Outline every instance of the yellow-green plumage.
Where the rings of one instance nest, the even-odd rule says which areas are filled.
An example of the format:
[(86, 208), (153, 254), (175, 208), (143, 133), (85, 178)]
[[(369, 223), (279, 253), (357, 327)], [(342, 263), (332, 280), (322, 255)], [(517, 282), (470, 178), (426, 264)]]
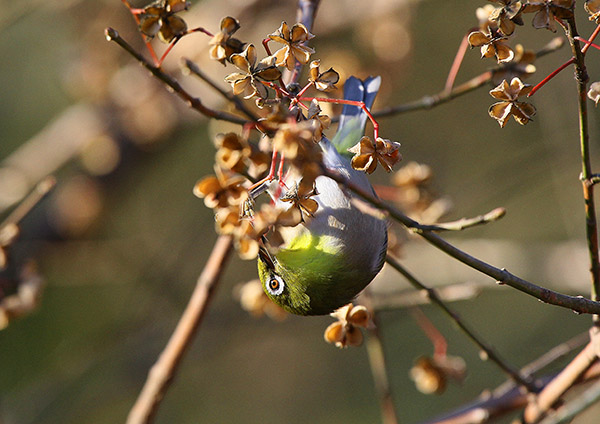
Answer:
[[(317, 195), (313, 197), (319, 206), (314, 215), (298, 226), (285, 229), (283, 233), (285, 243), (274, 258), (265, 251), (260, 252), (258, 264), (259, 276), (266, 294), (275, 302), (291, 313), (302, 315), (313, 315), (326, 314), (348, 303), (371, 282), (383, 265), (387, 244), (387, 225), (385, 221), (359, 211), (351, 202), (350, 194), (343, 191), (336, 182), (326, 176), (319, 176), (316, 181)], [(356, 144), (364, 130), (366, 116), (359, 108), (346, 106), (344, 110), (338, 133), (334, 139), (335, 145), (324, 139), (320, 142), (323, 152), (325, 166), (342, 174), (362, 189), (373, 192), (365, 175), (351, 168), (349, 160), (338, 153), (335, 147)], [(379, 78), (369, 78), (364, 82), (350, 76), (345, 85), (345, 98), (364, 102), (370, 108), (379, 87)]]

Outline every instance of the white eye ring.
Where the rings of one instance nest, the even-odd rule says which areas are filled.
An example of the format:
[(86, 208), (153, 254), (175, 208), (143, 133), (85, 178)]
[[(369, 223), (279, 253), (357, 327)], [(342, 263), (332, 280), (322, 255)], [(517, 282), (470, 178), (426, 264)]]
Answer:
[(285, 287), (285, 283), (281, 277), (277, 275), (271, 275), (266, 282), (265, 286), (267, 291), (270, 295), (275, 296), (281, 295)]

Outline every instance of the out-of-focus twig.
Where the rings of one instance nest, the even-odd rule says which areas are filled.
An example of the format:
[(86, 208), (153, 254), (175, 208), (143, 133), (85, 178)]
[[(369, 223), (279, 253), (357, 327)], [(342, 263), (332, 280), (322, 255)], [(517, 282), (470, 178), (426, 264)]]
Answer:
[(33, 187), (36, 182), (41, 181), (68, 162), (93, 140), (99, 137), (106, 132), (106, 119), (94, 106), (81, 103), (69, 107), (42, 130), (12, 153), (0, 164), (0, 212), (22, 200)]
[[(379, 293), (371, 293), (371, 304), (374, 309), (378, 311), (389, 310), (412, 307), (431, 303), (430, 299), (421, 292), (416, 292), (412, 289), (407, 289), (396, 292), (377, 294)], [(451, 302), (475, 298), (481, 293), (485, 286), (490, 286), (482, 282), (474, 282), (468, 281), (463, 283), (452, 284), (436, 287), (437, 295), (445, 302)]]
[(582, 393), (559, 408), (555, 413), (540, 421), (540, 424), (556, 424), (569, 423), (580, 413), (600, 400), (600, 382), (596, 382)]
[(38, 183), (30, 194), (8, 215), (0, 225), (0, 229), (8, 225), (19, 223), (56, 185), (56, 180), (54, 176), (48, 176)]
[(584, 332), (563, 343), (554, 347), (535, 360), (533, 361), (522, 369), (525, 374), (530, 375), (538, 372), (552, 363), (568, 354), (589, 341), (589, 333)]
[[(520, 390), (513, 381), (509, 380), (499, 386), (491, 392), (485, 392), (476, 400), (437, 417), (420, 424), (478, 424), (490, 421), (504, 414), (521, 408), (525, 406), (530, 395)], [(565, 356), (590, 339), (587, 334), (582, 334), (562, 343), (524, 367), (520, 372), (527, 374), (538, 371)], [(579, 382), (583, 383), (597, 378), (600, 369), (598, 362), (594, 367), (590, 368)], [(536, 379), (543, 385), (548, 383), (552, 378), (547, 376)]]
[(204, 317), (213, 294), (232, 249), (232, 240), (230, 236), (220, 236), (217, 240), (210, 256), (198, 280), (189, 302), (165, 348), (156, 362), (150, 370), (145, 384), (127, 418), (127, 424), (139, 424), (152, 422), (160, 403), (172, 381), (185, 352), (190, 345), (193, 338)]
[(463, 60), (468, 47), (469, 47), (468, 36), (471, 31), (468, 31), (463, 37), (460, 44), (451, 67), (446, 81), (444, 90), (447, 92), (451, 91), (455, 81), (457, 75)]
[(549, 411), (549, 410), (566, 391), (570, 389), (583, 373), (589, 369), (592, 364), (598, 360), (595, 350), (595, 345), (591, 342), (551, 381), (544, 388), (526, 408), (524, 412), (524, 419), (525, 423), (536, 423), (545, 414)]
[(365, 306), (372, 311), (372, 318), (373, 324), (368, 328), (369, 334), (366, 345), (370, 367), (374, 382), (375, 388), (379, 398), (380, 407), (383, 424), (398, 424), (398, 419), (396, 409), (389, 380), (388, 371), (384, 350), (382, 335), (380, 329), (380, 323), (378, 313), (373, 307), (372, 301), (373, 297), (370, 290), (365, 290), (364, 299)]
[[(52, 176), (48, 176), (38, 183), (33, 191), (18, 204), (15, 208), (4, 220), (0, 225), (0, 270), (4, 270), (8, 265), (8, 259), (7, 248), (12, 245), (20, 234), (20, 228), (19, 223), (52, 189), (56, 184), (56, 179)], [(34, 302), (27, 302), (37, 304), (37, 296)], [(4, 327), (0, 324), (0, 329)], [(29, 271), (28, 275), (33, 273)], [(27, 280), (25, 277), (23, 280)]]

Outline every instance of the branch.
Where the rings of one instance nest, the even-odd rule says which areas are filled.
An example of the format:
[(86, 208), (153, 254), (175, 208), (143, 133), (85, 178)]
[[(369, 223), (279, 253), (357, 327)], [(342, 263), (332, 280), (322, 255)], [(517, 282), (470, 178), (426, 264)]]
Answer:
[(17, 225), (56, 185), (56, 179), (52, 176), (48, 176), (38, 183), (33, 190), (0, 224), (0, 230), (10, 225)]
[(395, 259), (388, 255), (385, 261), (402, 275), (417, 289), (426, 291), (427, 295), (431, 302), (442, 309), (468, 337), (472, 341), (482, 350), (489, 359), (495, 363), (514, 381), (518, 384), (524, 386), (528, 391), (533, 392), (537, 391), (537, 387), (529, 376), (522, 376), (519, 371), (514, 369), (507, 363), (471, 329), (467, 325), (456, 312), (446, 305), (437, 294), (436, 290), (425, 285), (418, 280)]
[(384, 108), (372, 113), (373, 117), (384, 117), (417, 110), (426, 110), (447, 102), (453, 99), (477, 89), (491, 81), (493, 75), (493, 71), (487, 71), (456, 87), (449, 91), (445, 90), (437, 94), (425, 96), (418, 100), (411, 102), (390, 107)]
[[(395, 292), (382, 294), (371, 293), (371, 305), (376, 311), (394, 310), (402, 308), (408, 308), (431, 303), (429, 299), (424, 297), (420, 293), (410, 289)], [(475, 298), (482, 292), (485, 283), (477, 282), (464, 282), (462, 283), (450, 284), (442, 286), (436, 288), (437, 293), (441, 300), (445, 302), (451, 302)]]
[(151, 74), (161, 81), (171, 89), (192, 108), (208, 117), (219, 120), (223, 120), (237, 124), (244, 125), (250, 122), (238, 116), (226, 112), (213, 110), (203, 105), (200, 99), (192, 96), (180, 85), (178, 81), (162, 71), (162, 69), (152, 64), (123, 39), (115, 29), (109, 27), (105, 29), (105, 35), (108, 41), (112, 41), (116, 43), (132, 56), (143, 66), (151, 72)]
[(593, 364), (598, 359), (595, 352), (595, 345), (591, 342), (553, 379), (526, 408), (524, 412), (524, 419), (525, 423), (533, 423), (538, 421), (560, 398), (567, 390), (571, 388), (574, 384)]
[[(574, 17), (569, 17), (565, 31), (571, 47), (574, 59), (575, 77), (577, 84), (580, 139), (580, 145), (582, 168), (581, 174), (586, 218), (586, 236), (589, 252), (591, 280), (591, 298), (596, 301), (600, 300), (600, 262), (598, 238), (598, 232), (595, 209), (593, 175), (591, 168), (587, 103), (587, 83), (589, 79), (585, 65), (585, 55), (581, 50), (579, 41)], [(600, 316), (596, 315), (593, 321), (600, 326)]]
[(173, 380), (176, 372), (186, 350), (189, 346), (206, 313), (208, 306), (232, 248), (232, 239), (228, 236), (220, 236), (217, 240), (210, 256), (198, 280), (188, 304), (166, 346), (157, 361), (150, 370), (145, 384), (127, 418), (127, 424), (139, 424), (152, 422), (162, 399)]
[[(526, 405), (529, 394), (522, 392), (512, 381), (508, 381), (495, 388), (491, 393), (485, 392), (476, 400), (421, 424), (470, 424), (488, 422), (506, 413), (514, 411)], [(589, 334), (583, 333), (555, 347), (523, 368), (521, 372), (525, 374), (536, 372), (567, 355), (576, 348), (589, 341)], [(579, 383), (583, 383), (598, 377), (598, 372), (592, 367)], [(551, 377), (542, 377), (537, 380), (543, 384), (550, 381)]]
[(426, 229), (430, 231), (460, 231), (474, 226), (486, 224), (497, 220), (501, 218), (506, 214), (506, 210), (503, 208), (497, 208), (487, 213), (471, 218), (462, 218), (455, 221), (430, 225), (421, 225), (421, 229)]
[[(436, 94), (425, 96), (418, 100), (411, 102), (381, 109), (373, 113), (373, 117), (381, 117), (419, 110), (427, 110), (475, 90), (491, 81), (494, 74), (504, 70), (506, 66), (500, 66), (483, 73), (462, 84), (459, 85), (450, 90), (446, 89)], [(535, 54), (538, 58), (555, 51), (562, 47), (564, 43), (563, 39), (558, 37), (550, 41), (550, 42)], [(334, 118), (333, 121), (340, 120)]]
[[(312, 31), (318, 8), (321, 0), (298, 0), (298, 4), (296, 16), (296, 22), (302, 23), (309, 31)], [(298, 61), (297, 60), (293, 72), (284, 71), (286, 72), (285, 76), (282, 76), (281, 81), (287, 81), (287, 85), (297, 82), (303, 68), (303, 64)], [(285, 84), (284, 86), (281, 88), (285, 88)]]
[(199, 77), (229, 101), (235, 104), (236, 108), (246, 115), (251, 121), (257, 121), (261, 118), (247, 107), (246, 103), (242, 101), (239, 97), (235, 95), (231, 92), (223, 89), (219, 86), (206, 75), (200, 69), (195, 63), (188, 59), (183, 59), (184, 70), (189, 72)]
[(371, 194), (366, 192), (348, 180), (340, 174), (322, 167), (322, 173), (356, 194), (369, 203), (379, 209), (385, 211), (394, 219), (402, 224), (410, 230), (424, 238), (431, 244), (447, 254), (474, 269), (493, 278), (500, 284), (506, 284), (518, 290), (528, 294), (546, 303), (567, 308), (579, 313), (600, 314), (600, 303), (580, 296), (569, 296), (534, 284), (514, 275), (505, 269), (499, 269), (483, 261), (460, 250), (436, 234), (393, 207), (386, 204)]
[(364, 299), (365, 306), (373, 312), (372, 320), (374, 325), (369, 328), (369, 336), (367, 340), (366, 347), (372, 374), (376, 391), (379, 397), (379, 401), (383, 424), (398, 424), (398, 419), (397, 414), (389, 380), (381, 332), (379, 331), (380, 325), (378, 318), (378, 313), (373, 306), (372, 301), (372, 293), (366, 289)]
[(569, 423), (580, 413), (600, 400), (600, 382), (597, 382), (585, 391), (559, 409), (552, 415), (540, 422), (540, 424), (554, 424)]

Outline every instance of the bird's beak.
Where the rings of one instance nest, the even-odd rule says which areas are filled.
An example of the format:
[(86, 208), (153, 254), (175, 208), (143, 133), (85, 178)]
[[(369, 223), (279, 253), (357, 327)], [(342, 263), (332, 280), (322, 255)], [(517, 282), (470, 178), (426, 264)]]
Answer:
[(266, 248), (262, 243), (259, 248), (258, 256), (259, 258), (269, 269), (274, 270), (275, 266), (274, 261), (270, 254)]

